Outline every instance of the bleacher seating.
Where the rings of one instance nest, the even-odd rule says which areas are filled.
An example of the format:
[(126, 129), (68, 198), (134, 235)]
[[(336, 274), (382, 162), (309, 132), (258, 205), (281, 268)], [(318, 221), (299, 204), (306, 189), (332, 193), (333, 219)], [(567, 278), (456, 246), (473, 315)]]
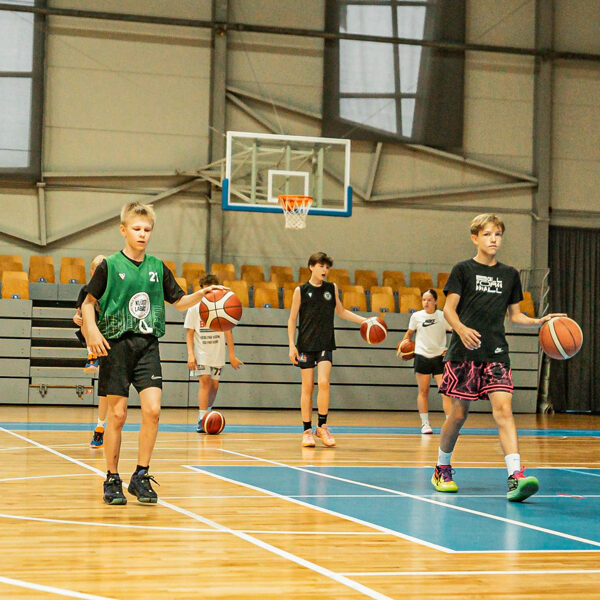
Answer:
[(365, 292), (365, 288), (361, 285), (340, 285), (342, 286), (338, 286), (338, 287), (342, 294), (342, 299), (346, 293), (349, 292), (355, 292), (360, 294), (364, 294)]
[(186, 294), (188, 293), (188, 283), (186, 278), (184, 277), (175, 277), (175, 280)]
[(177, 277), (176, 266), (176, 265), (175, 261), (168, 260), (164, 260), (163, 262), (172, 273), (174, 277)]
[(63, 284), (75, 284), (74, 283), (82, 285), (86, 283), (86, 278), (85, 265), (78, 262), (69, 262), (63, 263), (61, 258), (60, 279), (60, 283)]
[(530, 292), (526, 291), (522, 293), (524, 297), (520, 304), (520, 309), (523, 313), (532, 318), (535, 318), (535, 309), (532, 297)]
[(443, 293), (443, 289), (436, 289), (435, 291), (437, 292), (438, 296), (437, 303), (437, 307), (439, 310), (443, 310), (444, 306), (445, 306), (446, 298), (445, 294)]
[[(254, 307), (257, 308), (266, 307), (267, 303), (272, 308), (279, 309), (279, 302), (277, 289), (270, 288), (265, 286), (261, 286), (259, 287), (255, 287), (254, 296)], [(267, 283), (275, 283), (273, 282), (264, 282)]]
[(29, 261), (29, 282), (36, 282), (55, 283), (55, 277), (54, 262), (52, 256), (47, 256), (31, 255)]
[(443, 289), (449, 277), (450, 273), (446, 272), (439, 272), (437, 276), (437, 288), (439, 288)]
[(270, 281), (276, 283), (278, 287), (282, 287), (284, 282), (293, 282), (294, 279), (291, 267), (287, 266), (271, 266), (270, 271)]
[(423, 292), (428, 289), (433, 289), (433, 281), (430, 273), (424, 272), (410, 272), (410, 287), (417, 287)]
[(343, 294), (343, 304), (345, 308), (349, 310), (353, 310), (358, 309), (359, 312), (366, 312), (367, 308), (366, 303), (366, 297), (364, 293), (349, 291)]
[(421, 299), (410, 292), (409, 294), (400, 294), (399, 299), (399, 305), (401, 313), (408, 313), (420, 310), (422, 310), (422, 306)]
[(223, 285), (231, 289), (238, 297), (243, 307), (250, 307), (249, 296), (249, 286), (248, 282), (242, 279), (243, 280), (224, 280)]
[(371, 294), (378, 293), (393, 294), (394, 290), (391, 286), (374, 286), (370, 289)]
[(2, 274), (2, 293), (1, 295), (3, 299), (17, 299), (29, 300), (29, 286), (28, 275), (23, 271), (4, 271)]
[(309, 280), (311, 276), (311, 272), (309, 268), (307, 267), (300, 267), (299, 270), (299, 275), (298, 280), (300, 283), (304, 283)]
[(335, 283), (339, 286), (344, 285), (351, 285), (349, 274), (347, 269), (333, 269), (333, 268), (328, 271), (327, 280), (330, 282)]
[(384, 286), (390, 286), (396, 290), (399, 287), (405, 287), (406, 283), (405, 278), (403, 272), (399, 271), (385, 270), (382, 276), (382, 282)]
[(252, 285), (256, 282), (265, 281), (265, 277), (263, 267), (259, 265), (249, 265), (245, 264), (241, 266), (241, 279), (245, 281), (250, 285)]
[(385, 308), (384, 312), (395, 312), (395, 302), (394, 297), (392, 293), (376, 292), (371, 294), (371, 312), (382, 312)]
[(194, 262), (183, 262), (182, 267), (182, 276), (187, 280), (188, 284), (195, 284), (205, 273), (205, 267), (204, 263)]
[(235, 269), (234, 265), (231, 263), (212, 263), (211, 268), (211, 273), (217, 277), (219, 281), (230, 280), (236, 280)]
[(378, 281), (376, 273), (374, 270), (355, 270), (355, 284), (360, 285), (366, 290), (370, 290), (374, 286), (378, 286)]

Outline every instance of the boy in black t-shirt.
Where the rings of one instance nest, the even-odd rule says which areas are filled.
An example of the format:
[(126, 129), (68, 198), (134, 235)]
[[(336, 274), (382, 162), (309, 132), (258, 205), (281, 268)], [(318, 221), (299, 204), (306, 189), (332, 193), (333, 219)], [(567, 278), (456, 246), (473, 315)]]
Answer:
[(471, 224), (471, 238), (477, 249), (477, 256), (454, 266), (444, 289), (447, 298), (444, 308), (444, 316), (454, 332), (445, 359), (443, 379), (439, 391), (452, 399), (451, 412), (442, 428), (437, 465), (431, 480), (436, 490), (442, 492), (456, 492), (458, 488), (452, 477), (451, 456), (460, 430), (467, 418), (471, 402), (480, 399), (490, 399), (508, 472), (508, 501), (521, 502), (539, 490), (539, 483), (535, 477), (525, 476), (521, 467), (516, 428), (512, 411), (513, 386), (508, 347), (505, 336), (504, 320), (507, 309), (511, 323), (527, 326), (538, 326), (556, 315), (550, 314), (540, 319), (531, 318), (522, 313), (519, 304), (523, 297), (519, 274), (516, 269), (498, 262), (496, 257), (505, 229), (503, 221), (495, 215), (483, 214), (474, 218)]
[[(335, 441), (326, 423), (328, 414), (330, 395), (330, 376), (332, 365), (332, 352), (336, 349), (334, 331), (334, 312), (344, 319), (361, 324), (366, 318), (344, 308), (340, 300), (336, 284), (325, 281), (329, 270), (333, 264), (333, 260), (323, 252), (318, 252), (310, 256), (308, 264), (311, 274), (310, 280), (294, 290), (288, 323), (289, 355), (291, 362), (300, 367), (302, 380), (301, 407), (303, 430), (302, 447), (315, 447), (312, 426), (312, 416), (314, 381), (314, 367), (317, 366), (318, 384), (317, 404), (318, 408), (318, 423), (316, 435), (326, 447), (335, 447)], [(295, 344), (294, 340), (298, 315), (300, 316), (298, 327), (298, 338)]]

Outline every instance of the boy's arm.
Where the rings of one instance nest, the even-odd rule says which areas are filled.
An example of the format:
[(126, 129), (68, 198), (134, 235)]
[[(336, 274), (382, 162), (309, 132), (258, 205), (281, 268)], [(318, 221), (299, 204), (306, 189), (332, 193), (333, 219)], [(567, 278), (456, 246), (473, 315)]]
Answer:
[(289, 358), (293, 364), (298, 364), (299, 354), (295, 342), (295, 335), (298, 315), (300, 306), (301, 296), (299, 287), (296, 287), (293, 293), (292, 301), (290, 309), (290, 314), (288, 320), (288, 326)]
[(340, 318), (357, 323), (361, 324), (368, 319), (354, 312), (345, 309), (340, 299), (337, 284), (334, 283), (336, 303), (335, 309), (336, 313)]
[(197, 370), (197, 363), (195, 358), (193, 346), (194, 330), (192, 329), (186, 329), (186, 343), (187, 351), (188, 355), (187, 364), (189, 370)]
[(232, 367), (237, 370), (244, 364), (235, 354), (234, 338), (233, 337), (232, 331), (225, 331), (225, 337), (229, 353), (229, 361)]
[(481, 334), (477, 331), (466, 326), (461, 322), (457, 313), (457, 307), (461, 296), (450, 291), (447, 296), (446, 302), (443, 310), (446, 321), (459, 336), (465, 347), (470, 350), (476, 349), (481, 346)]
[(520, 303), (510, 304), (508, 308), (509, 316), (510, 321), (518, 325), (527, 326), (539, 326), (554, 317), (567, 316), (566, 313), (554, 313), (548, 314), (541, 318), (531, 318), (521, 312)]
[(85, 338), (90, 351), (98, 356), (106, 356), (109, 349), (110, 351), (110, 345), (101, 333), (96, 323), (95, 310), (96, 299), (89, 293), (85, 299), (81, 307), (82, 317), (83, 317), (82, 332)]
[(184, 311), (199, 303), (206, 294), (210, 291), (218, 289), (227, 290), (230, 289), (220, 285), (212, 285), (201, 289), (191, 294), (184, 295), (178, 300), (172, 304), (176, 309), (183, 312)]
[(405, 340), (403, 339), (407, 339), (410, 341), (412, 341), (412, 337), (415, 331), (416, 330), (408, 329), (407, 330), (401, 341)]

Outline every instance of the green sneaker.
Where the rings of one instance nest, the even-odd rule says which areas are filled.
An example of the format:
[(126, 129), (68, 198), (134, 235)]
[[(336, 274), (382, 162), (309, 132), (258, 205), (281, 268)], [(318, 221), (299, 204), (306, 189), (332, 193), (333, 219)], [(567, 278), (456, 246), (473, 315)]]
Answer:
[(539, 483), (536, 477), (530, 476), (524, 476), (524, 466), (520, 471), (516, 471), (508, 477), (508, 485), (507, 500), (511, 502), (521, 502), (536, 493), (539, 489)]
[(458, 491), (457, 485), (453, 480), (453, 474), (454, 472), (450, 465), (437, 465), (431, 478), (431, 482), (436, 490), (440, 492), (447, 492), (454, 493)]

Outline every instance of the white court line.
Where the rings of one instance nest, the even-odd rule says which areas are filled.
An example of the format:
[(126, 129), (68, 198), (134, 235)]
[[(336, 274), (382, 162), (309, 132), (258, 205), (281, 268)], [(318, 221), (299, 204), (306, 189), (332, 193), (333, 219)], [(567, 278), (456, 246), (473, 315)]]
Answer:
[(447, 553), (454, 553), (454, 550), (390, 529), (380, 525), (315, 505), (299, 500), (292, 496), (283, 495), (261, 487), (256, 486), (207, 471), (194, 466), (187, 466), (185, 467), (197, 472), (237, 485), (258, 491), (269, 496), (283, 500), (320, 512), (331, 515), (344, 520), (350, 521), (392, 536)]
[(566, 468), (561, 468), (558, 470), (575, 473), (581, 475), (597, 477), (600, 477), (600, 474), (586, 472), (581, 470), (570, 469)]
[(55, 594), (65, 597), (79, 598), (85, 600), (115, 600), (117, 599), (107, 597), (84, 593), (74, 591), (55, 587), (37, 584), (20, 580), (0, 576), (0, 582), (5, 584), (23, 588)]
[(77, 474), (58, 474), (37, 476), (19, 477), (10, 478), (6, 478), (0, 479), (0, 483), (3, 482), (17, 481), (34, 479), (38, 479), (62, 477), (75, 477), (90, 476), (86, 473), (79, 473)]
[[(221, 532), (228, 533), (298, 565), (307, 568), (360, 593), (375, 600), (393, 600), (393, 599), (372, 589), (317, 564), (309, 561), (240, 531), (236, 531), (195, 513), (159, 499), (158, 504), (205, 524)], [(0, 426), (1, 431), (37, 446), (67, 460), (97, 473), (104, 478), (105, 474), (101, 471), (93, 467), (34, 441)]]
[(537, 575), (560, 574), (599, 574), (600, 570), (596, 569), (592, 569), (588, 570), (584, 569), (554, 569), (550, 570), (510, 570), (486, 571), (482, 570), (478, 571), (418, 571), (404, 572), (400, 571), (362, 572), (355, 572), (343, 573), (347, 576), (359, 577), (396, 576), (400, 577), (405, 576), (415, 576), (419, 577), (426, 576), (464, 576), (487, 575), (499, 575), (503, 576), (510, 575)]
[(403, 497), (440, 506), (449, 509), (476, 515), (540, 532), (567, 539), (591, 545), (600, 548), (600, 542), (572, 535), (530, 524), (480, 511), (446, 503), (429, 498), (361, 482), (315, 471), (278, 462), (248, 455), (224, 449), (219, 450), (223, 452), (240, 455), (245, 457), (290, 469), (296, 470), (314, 475), (386, 492)]

